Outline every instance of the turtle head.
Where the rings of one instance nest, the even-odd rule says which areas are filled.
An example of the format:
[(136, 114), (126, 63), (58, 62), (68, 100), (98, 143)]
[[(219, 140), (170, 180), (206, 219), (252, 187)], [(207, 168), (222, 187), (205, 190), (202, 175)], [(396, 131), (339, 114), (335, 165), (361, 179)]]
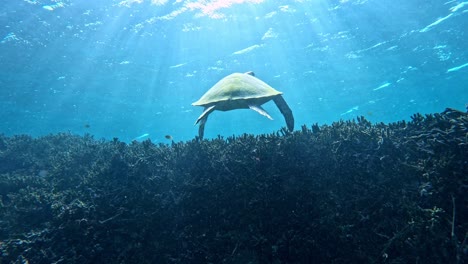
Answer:
[(254, 72), (252, 71), (249, 71), (247, 72), (244, 73), (252, 76), (255, 76)]

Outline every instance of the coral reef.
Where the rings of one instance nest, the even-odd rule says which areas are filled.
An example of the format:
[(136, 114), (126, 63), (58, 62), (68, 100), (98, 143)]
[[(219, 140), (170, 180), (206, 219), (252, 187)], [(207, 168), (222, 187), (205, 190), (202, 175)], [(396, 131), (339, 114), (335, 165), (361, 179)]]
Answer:
[(269, 135), (249, 135), (157, 145), (149, 141), (127, 144), (116, 139), (109, 141), (67, 134), (50, 135), (35, 139), (27, 136), (0, 137), (0, 263), (467, 263), (468, 251), (468, 114), (448, 108), (443, 113), (423, 116), (416, 113), (409, 122), (372, 124), (363, 117), (322, 126), (315, 125), (290, 133), (285, 129)]

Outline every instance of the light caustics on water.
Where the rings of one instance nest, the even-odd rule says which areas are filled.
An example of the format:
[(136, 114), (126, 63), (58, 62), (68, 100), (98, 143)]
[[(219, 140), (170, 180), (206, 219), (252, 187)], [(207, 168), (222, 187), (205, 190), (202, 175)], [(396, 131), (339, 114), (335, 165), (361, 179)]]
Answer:
[(8, 33), (0, 42), (1, 44), (6, 43), (12, 41), (16, 41), (20, 39), (16, 36), (16, 34), (12, 32)]
[(452, 13), (444, 17), (440, 18), (434, 22), (424, 28), (419, 31), (422, 33), (427, 32), (433, 28), (433, 27), (450, 18), (453, 14)]
[(438, 25), (444, 21), (452, 17), (457, 11), (461, 9), (466, 5), (468, 5), (468, 2), (463, 2), (449, 9), (451, 13), (444, 17), (438, 19), (434, 22), (430, 24), (424, 28), (419, 31), (420, 32), (422, 33), (427, 32), (433, 28), (433, 27)]
[(65, 6), (62, 2), (58, 2), (58, 3), (51, 5), (45, 5), (44, 4), (43, 9), (50, 11), (52, 11), (58, 8), (63, 8)]
[[(181, 4), (182, 6), (170, 13), (159, 18), (162, 19), (169, 20), (183, 13), (188, 11), (192, 11), (199, 12), (198, 14), (202, 16), (207, 16), (211, 18), (218, 19), (224, 18), (225, 16), (220, 10), (229, 8), (235, 5), (242, 4), (259, 4), (265, 1), (263, 0), (214, 0), (208, 1), (204, 0), (194, 1), (176, 1), (176, 4)], [(134, 4), (140, 4), (144, 2), (144, 0), (124, 0), (117, 5), (129, 7)], [(164, 5), (169, 2), (166, 0), (153, 0), (147, 1), (155, 5)]]
[(468, 5), (468, 0), (467, 2), (463, 2), (451, 8), (450, 9), (451, 12), (455, 12), (462, 8), (466, 5)]
[(340, 114), (341, 116), (349, 114), (355, 111), (359, 110), (359, 106), (355, 106), (353, 107), (347, 111), (343, 113)]
[(466, 67), (468, 67), (468, 63), (465, 63), (465, 64), (455, 67), (451, 68), (447, 70), (447, 73), (452, 72), (454, 72)]
[(146, 134), (143, 134), (139, 136), (132, 139), (132, 141), (139, 141), (147, 138), (148, 136), (149, 138), (149, 134), (148, 133), (144, 133)]
[(187, 65), (187, 63), (182, 63), (168, 67), (171, 68), (177, 68)]
[(249, 47), (232, 53), (232, 55), (238, 55), (250, 52), (254, 50), (255, 49), (262, 47), (264, 45), (260, 45), (257, 44), (253, 45)]
[(380, 86), (372, 90), (375, 91), (382, 89), (391, 85), (392, 84), (388, 82), (384, 84), (383, 84)]

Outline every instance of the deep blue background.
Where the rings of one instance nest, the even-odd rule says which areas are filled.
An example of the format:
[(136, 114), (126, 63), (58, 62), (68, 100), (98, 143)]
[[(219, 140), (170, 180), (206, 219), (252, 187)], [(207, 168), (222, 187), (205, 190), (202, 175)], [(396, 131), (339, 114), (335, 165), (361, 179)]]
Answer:
[[(411, 114), (440, 112), (447, 107), (463, 109), (468, 101), (468, 67), (454, 68), (468, 64), (468, 2), (459, 1), (397, 0), (356, 0), (266, 1), (259, 3), (233, 3), (230, 7), (217, 10), (214, 15), (192, 7), (196, 2), (183, 1), (155, 4), (148, 0), (128, 2), (106, 0), (94, 1), (20, 1), (6, 0), (0, 6), (0, 133), (11, 135), (26, 133), (35, 136), (59, 132), (88, 133), (109, 139), (116, 137), (127, 141), (146, 133), (153, 141), (166, 142), (165, 135), (172, 135), (175, 141), (191, 139), (197, 134), (197, 127), (192, 125), (203, 109), (190, 105), (220, 79), (233, 72), (254, 71), (258, 77), (283, 93), (295, 116), (297, 130), (300, 125), (322, 124), (363, 115), (373, 122), (390, 122), (409, 118)], [(286, 125), (274, 103), (263, 105), (275, 120), (270, 120), (250, 110), (212, 113), (204, 134), (208, 137), (246, 133), (270, 133)], [(199, 1), (208, 7), (230, 1)]]

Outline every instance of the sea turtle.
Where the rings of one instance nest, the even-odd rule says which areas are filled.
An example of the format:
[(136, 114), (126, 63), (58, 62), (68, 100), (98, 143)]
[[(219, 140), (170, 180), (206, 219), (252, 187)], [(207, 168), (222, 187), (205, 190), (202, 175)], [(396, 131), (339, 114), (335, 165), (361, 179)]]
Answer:
[(271, 116), (260, 106), (271, 100), (273, 100), (284, 117), (289, 131), (293, 131), (294, 127), (294, 118), (291, 110), (283, 98), (282, 93), (274, 89), (266, 83), (255, 77), (254, 72), (247, 72), (245, 73), (234, 73), (225, 77), (218, 82), (210, 89), (197, 101), (191, 104), (194, 106), (202, 106), (205, 108), (203, 112), (196, 121), (195, 125), (200, 123), (199, 130), (199, 138), (202, 139), (204, 135), (204, 128), (209, 114), (215, 110), (226, 111), (237, 109), (251, 109), (272, 120)]

